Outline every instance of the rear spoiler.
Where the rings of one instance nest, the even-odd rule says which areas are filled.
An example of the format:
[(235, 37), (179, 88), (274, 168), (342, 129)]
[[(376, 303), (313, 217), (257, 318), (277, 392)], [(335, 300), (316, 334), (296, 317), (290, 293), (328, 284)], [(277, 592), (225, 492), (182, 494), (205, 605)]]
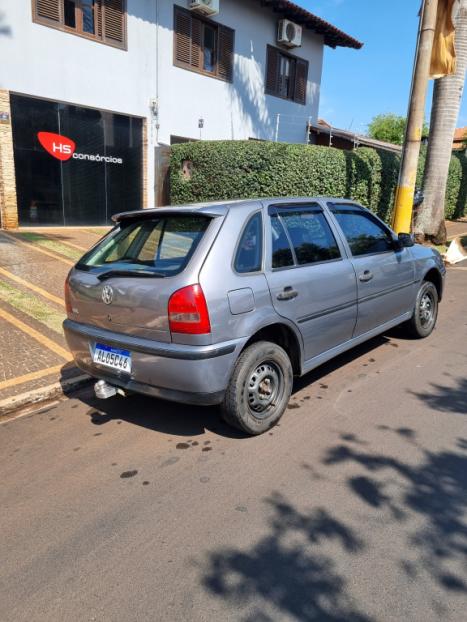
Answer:
[(111, 218), (113, 222), (118, 223), (131, 220), (144, 220), (165, 215), (179, 215), (190, 214), (211, 217), (218, 217), (227, 214), (228, 210), (225, 206), (213, 206), (208, 208), (202, 207), (187, 206), (185, 207), (171, 207), (155, 208), (131, 211), (123, 212), (113, 215)]

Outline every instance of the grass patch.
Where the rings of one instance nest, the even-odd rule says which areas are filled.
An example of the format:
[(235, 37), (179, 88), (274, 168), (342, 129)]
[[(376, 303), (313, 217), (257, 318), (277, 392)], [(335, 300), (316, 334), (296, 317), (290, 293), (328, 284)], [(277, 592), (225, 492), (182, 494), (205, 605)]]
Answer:
[(101, 228), (86, 228), (85, 230), (86, 232), (101, 236), (101, 237), (105, 235), (111, 228), (112, 227), (103, 227)]
[(62, 323), (65, 318), (65, 314), (58, 311), (46, 304), (39, 298), (31, 294), (27, 294), (6, 282), (0, 279), (0, 299), (4, 301), (13, 307), (42, 323), (52, 330), (57, 333), (62, 334)]
[(23, 240), (64, 256), (75, 261), (79, 260), (84, 253), (65, 244), (51, 239), (41, 234), (32, 232), (23, 232), (16, 234), (21, 240)]

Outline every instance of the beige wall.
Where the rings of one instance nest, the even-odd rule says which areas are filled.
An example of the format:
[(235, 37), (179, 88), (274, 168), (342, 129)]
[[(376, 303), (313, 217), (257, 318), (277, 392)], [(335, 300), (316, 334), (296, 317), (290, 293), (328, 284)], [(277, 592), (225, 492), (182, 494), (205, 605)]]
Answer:
[(10, 116), (7, 121), (0, 120), (0, 227), (6, 229), (16, 228), (18, 224), (17, 202), (12, 132), (9, 92), (5, 90), (0, 90), (0, 113), (6, 113)]

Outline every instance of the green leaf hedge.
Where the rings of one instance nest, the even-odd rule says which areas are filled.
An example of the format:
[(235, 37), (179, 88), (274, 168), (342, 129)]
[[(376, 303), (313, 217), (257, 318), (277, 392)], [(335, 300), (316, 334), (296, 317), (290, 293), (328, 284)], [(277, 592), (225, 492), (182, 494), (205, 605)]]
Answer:
[[(253, 141), (201, 141), (174, 145), (171, 150), (170, 184), (172, 204), (243, 198), (253, 198), (275, 196), (307, 196), (324, 195), (354, 199), (371, 209), (386, 221), (390, 220), (401, 157), (396, 154), (367, 148), (360, 148), (354, 151), (346, 151), (327, 147)], [(467, 191), (467, 159), (463, 153), (453, 155), (450, 167), (446, 198), (446, 216), (450, 218), (462, 215), (466, 212)], [(422, 151), (419, 166), (418, 182), (422, 177), (426, 151)]]

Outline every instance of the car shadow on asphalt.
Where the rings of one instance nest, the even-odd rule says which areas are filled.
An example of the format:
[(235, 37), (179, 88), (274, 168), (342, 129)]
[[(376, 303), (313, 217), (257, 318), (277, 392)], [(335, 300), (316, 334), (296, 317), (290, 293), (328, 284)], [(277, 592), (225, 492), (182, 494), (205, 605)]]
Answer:
[[(228, 438), (243, 439), (250, 438), (245, 434), (232, 428), (223, 422), (219, 406), (204, 407), (180, 404), (142, 395), (118, 396), (102, 400), (96, 398), (92, 388), (88, 388), (77, 393), (64, 390), (65, 394), (80, 400), (89, 406), (88, 414), (93, 425), (103, 425), (109, 421), (120, 420), (157, 432), (190, 437), (203, 434), (209, 431)], [(295, 379), (293, 394), (313, 385), (323, 377), (382, 346), (389, 343), (391, 337), (400, 338), (398, 332), (391, 331), (387, 336), (378, 336), (356, 347), (324, 364), (300, 378)]]
[(93, 425), (100, 426), (112, 421), (122, 421), (145, 428), (151, 431), (177, 436), (195, 437), (204, 434), (208, 431), (224, 437), (237, 439), (248, 438), (245, 434), (230, 427), (221, 418), (219, 407), (204, 407), (180, 404), (142, 395), (117, 396), (103, 400), (96, 398), (93, 393), (93, 389), (88, 389), (75, 396), (90, 407), (87, 413)]

